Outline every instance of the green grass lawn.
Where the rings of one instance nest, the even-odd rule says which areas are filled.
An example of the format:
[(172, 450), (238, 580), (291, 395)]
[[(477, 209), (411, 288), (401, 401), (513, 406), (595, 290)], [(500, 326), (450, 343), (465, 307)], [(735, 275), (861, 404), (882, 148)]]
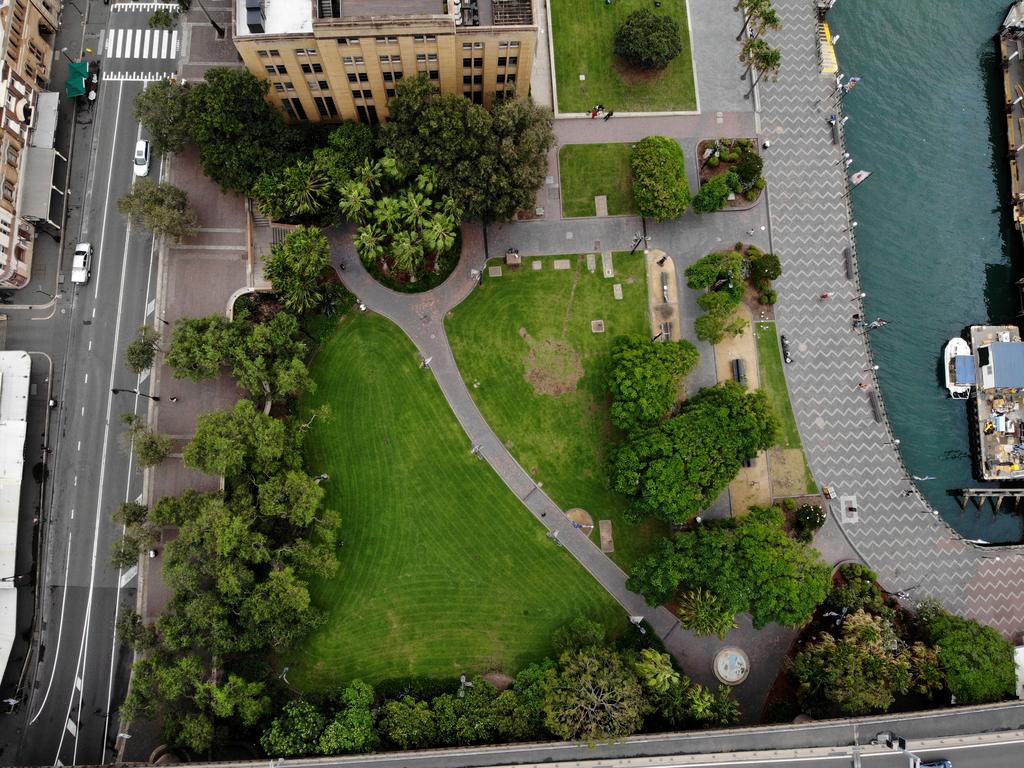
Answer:
[(777, 335), (775, 322), (755, 322), (754, 327), (757, 340), (761, 389), (767, 394), (779, 425), (779, 445), (784, 448), (802, 448), (801, 441), (790, 402), (783, 369), (783, 363)]
[[(696, 98), (685, 0), (665, 0), (657, 13), (669, 13), (678, 23), (682, 34), (683, 52), (662, 71), (633, 71), (613, 53), (613, 40), (616, 30), (631, 12), (643, 8), (654, 10), (651, 0), (615, 0), (610, 5), (601, 0), (551, 0), (551, 8), (558, 105), (561, 112), (588, 112), (598, 103), (615, 112), (642, 111), (691, 111), (696, 109)], [(582, 82), (579, 78), (581, 73), (587, 76)]]
[[(802, 444), (789, 397), (783, 369), (783, 362), (777, 334), (777, 330), (774, 322), (755, 322), (754, 329), (757, 341), (761, 389), (766, 392), (779, 424), (779, 446), (788, 449), (802, 449)], [(818, 490), (805, 457), (804, 466), (807, 494), (817, 494)]]
[[(585, 256), (545, 257), (543, 271), (533, 271), (527, 258), (520, 270), (508, 270), (499, 278), (486, 278), (482, 285), (448, 315), (446, 327), (459, 367), (484, 416), (512, 453), (564, 510), (582, 506), (597, 520), (612, 519), (615, 548), (614, 559), (626, 568), (666, 531), (659, 523), (629, 524), (624, 517), (627, 499), (607, 488), (607, 450), (621, 439), (607, 419), (609, 399), (605, 386), (609, 348), (616, 334), (649, 333), (644, 256), (616, 253), (614, 279), (603, 279), (599, 253), (595, 275), (588, 272)], [(575, 268), (569, 271), (553, 271), (553, 258), (570, 258)], [(604, 319), (606, 332), (594, 335), (590, 327), (593, 319)], [(619, 302), (613, 298), (613, 283), (622, 283), (624, 299)]]
[(595, 196), (606, 195), (609, 215), (622, 215), (637, 214), (632, 192), (632, 178), (630, 166), (631, 145), (623, 143), (610, 143), (606, 144), (568, 145), (561, 148), (559, 155), (560, 179), (562, 195), (562, 212), (564, 217), (583, 217), (596, 215)]
[(486, 464), (471, 455), (469, 443), (429, 371), (421, 370), (414, 346), (400, 330), (385, 318), (357, 313), (344, 319), (311, 366), (317, 391), (302, 404), (307, 408), (330, 403), (334, 419), (315, 423), (306, 442), (311, 472), (329, 474), (326, 503), (340, 512), (340, 567), (335, 578), (314, 584), (314, 603), (327, 611), (327, 622), (287, 659), (291, 682), (304, 690), (323, 690), (357, 677), (373, 682), (406, 675), (450, 676), (499, 668), (511, 673), (549, 653), (551, 632), (580, 611), (616, 629), (625, 623), (623, 611), (576, 561), (544, 536), (546, 532)]

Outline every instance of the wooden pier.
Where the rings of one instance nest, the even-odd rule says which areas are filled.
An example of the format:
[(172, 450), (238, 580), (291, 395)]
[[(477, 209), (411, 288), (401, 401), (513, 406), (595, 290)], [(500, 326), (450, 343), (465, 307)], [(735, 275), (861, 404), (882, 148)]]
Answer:
[(1009, 499), (1013, 501), (1015, 512), (1024, 498), (1024, 488), (1004, 488), (1000, 489), (986, 488), (962, 488), (951, 493), (957, 497), (962, 509), (966, 509), (969, 503), (973, 502), (976, 508), (980, 511), (988, 501), (992, 504), (993, 515), (997, 514), (1005, 501)]

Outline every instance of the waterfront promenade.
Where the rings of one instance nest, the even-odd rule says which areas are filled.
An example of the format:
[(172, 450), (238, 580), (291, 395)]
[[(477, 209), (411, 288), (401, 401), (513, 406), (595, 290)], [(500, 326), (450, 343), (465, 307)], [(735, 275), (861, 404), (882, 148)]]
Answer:
[[(830, 507), (851, 545), (891, 592), (910, 591), (910, 601), (932, 596), (956, 612), (991, 625), (1013, 638), (1024, 627), (1024, 555), (1017, 547), (981, 548), (963, 540), (933, 512), (917, 491), (901, 459), (887, 421), (875, 422), (867, 392), (857, 387), (862, 380), (876, 387), (868, 338), (851, 330), (851, 314), (862, 311), (859, 279), (847, 280), (842, 249), (855, 246), (850, 234), (841, 146), (833, 146), (828, 121), (835, 81), (818, 73), (814, 6), (804, 0), (775, 0), (784, 28), (771, 36), (784, 55), (779, 80), (761, 88), (762, 136), (772, 141), (766, 155), (772, 247), (781, 259), (785, 273), (777, 283), (781, 300), (775, 311), (780, 331), (788, 336), (795, 360), (786, 370), (790, 394), (811, 469), (819, 485), (833, 486), (839, 498)], [(822, 302), (818, 297), (824, 291), (835, 291), (834, 299)]]

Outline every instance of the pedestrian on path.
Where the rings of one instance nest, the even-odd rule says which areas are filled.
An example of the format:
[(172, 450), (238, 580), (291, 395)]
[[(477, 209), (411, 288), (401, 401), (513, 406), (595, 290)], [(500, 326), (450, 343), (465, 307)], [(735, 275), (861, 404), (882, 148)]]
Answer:
[(591, 111), (591, 119), (595, 119), (597, 116), (597, 110), (595, 109)]
[(858, 384), (857, 389), (863, 391), (868, 389), (869, 385), (865, 382), (862, 382)]
[(834, 294), (834, 292), (824, 292), (820, 295), (819, 299), (823, 301), (826, 300), (830, 299)]
[(770, 140), (766, 140), (763, 142), (762, 147), (764, 149), (768, 149), (770, 146)]
[(604, 121), (608, 121), (614, 114), (614, 111), (608, 111), (605, 115), (603, 119)]
[(752, 236), (751, 237), (755, 234), (755, 228), (751, 227), (747, 232), (748, 236)]
[(179, 399), (177, 396), (173, 396), (169, 398), (170, 403), (171, 402), (174, 403), (178, 402), (178, 398)]

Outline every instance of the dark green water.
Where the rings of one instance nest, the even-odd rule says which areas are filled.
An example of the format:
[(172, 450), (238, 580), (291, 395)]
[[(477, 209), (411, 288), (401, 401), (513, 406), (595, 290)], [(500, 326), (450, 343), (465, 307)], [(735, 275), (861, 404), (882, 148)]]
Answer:
[(1005, 203), (1010, 195), (1001, 75), (994, 36), (1010, 3), (1004, 0), (839, 0), (829, 16), (842, 72), (864, 80), (846, 96), (847, 148), (854, 160), (851, 170), (870, 169), (874, 175), (853, 193), (857, 239), (868, 318), (885, 317), (892, 324), (871, 333), (882, 390), (905, 460), (913, 475), (938, 477), (918, 484), (929, 500), (964, 537), (998, 541), (1019, 540), (1022, 534), (1021, 514), (962, 511), (948, 490), (981, 484), (972, 477), (966, 405), (947, 398), (941, 375), (941, 356), (944, 343), (970, 324), (1015, 322), (1018, 307), (1013, 282), (1021, 273), (1020, 234), (1012, 228)]

